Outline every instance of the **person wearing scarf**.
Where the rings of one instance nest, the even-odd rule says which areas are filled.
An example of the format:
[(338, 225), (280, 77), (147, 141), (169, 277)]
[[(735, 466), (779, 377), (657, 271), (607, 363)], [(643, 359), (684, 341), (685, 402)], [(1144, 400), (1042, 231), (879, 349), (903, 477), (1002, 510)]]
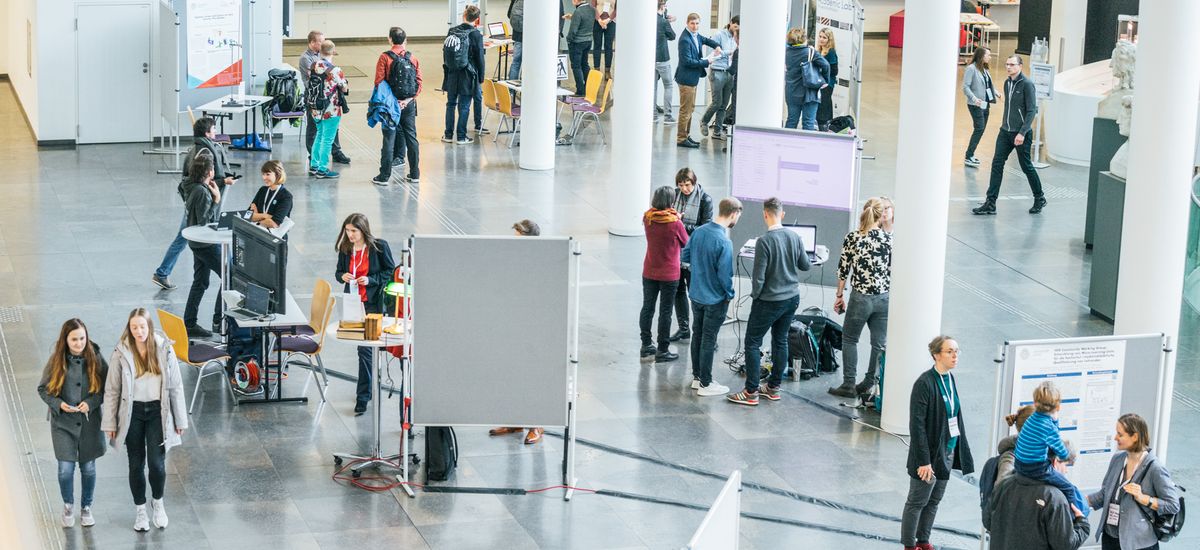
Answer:
[[(643, 303), (639, 321), (641, 344), (640, 357), (645, 358), (653, 356), (656, 362), (675, 361), (679, 356), (669, 350), (672, 305), (680, 276), (680, 253), (689, 238), (678, 213), (671, 207), (675, 197), (675, 189), (670, 186), (662, 186), (655, 190), (651, 203), (651, 207), (643, 216), (647, 245), (643, 268)], [(657, 348), (653, 343), (650, 330), (656, 302), (658, 302)]]

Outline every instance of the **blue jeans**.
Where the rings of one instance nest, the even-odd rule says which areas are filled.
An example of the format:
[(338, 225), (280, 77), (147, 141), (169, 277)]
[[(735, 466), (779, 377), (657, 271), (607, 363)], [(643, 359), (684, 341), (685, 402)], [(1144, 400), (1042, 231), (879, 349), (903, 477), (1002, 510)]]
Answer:
[(799, 304), (799, 296), (784, 300), (774, 301), (754, 300), (747, 324), (745, 346), (745, 365), (746, 375), (745, 390), (749, 393), (757, 392), (760, 385), (761, 344), (765, 335), (770, 330), (772, 338), (772, 356), (773, 364), (768, 381), (769, 387), (777, 387), (781, 384), (788, 357), (788, 336), (790, 327)]
[(508, 79), (512, 80), (519, 79), (523, 53), (523, 46), (522, 42), (514, 42), (512, 46), (513, 48), (513, 55), (510, 67), (508, 73)]
[(1082, 512), (1085, 518), (1089, 515), (1090, 508), (1084, 501), (1078, 488), (1063, 475), (1052, 467), (1050, 460), (1036, 463), (1026, 463), (1019, 460), (1014, 460), (1014, 469), (1017, 473), (1025, 477), (1047, 483), (1059, 489), (1067, 499), (1071, 503)]
[(816, 117), (816, 113), (820, 104), (819, 101), (804, 102), (802, 98), (794, 98), (786, 98), (787, 110), (787, 115), (784, 127), (795, 129), (798, 123), (802, 123), (802, 129), (807, 130), (817, 130)]
[(182, 229), (187, 227), (186, 212), (181, 219), (179, 229), (175, 237), (169, 246), (159, 266), (155, 271), (155, 276), (162, 278), (168, 277), (172, 272), (182, 251), (187, 246), (187, 241), (182, 235)]
[(463, 94), (456, 90), (447, 90), (447, 97), (444, 136), (463, 140), (467, 138), (467, 121), (474, 94)]
[(314, 144), (313, 152), (310, 158), (310, 167), (320, 171), (326, 171), (329, 167), (332, 148), (333, 143), (337, 135), (341, 116), (337, 116), (317, 121), (317, 135)]
[(691, 302), (692, 312), (692, 328), (693, 332), (690, 347), (690, 351), (693, 377), (699, 379), (702, 386), (708, 386), (712, 381), (712, 367), (719, 331), (725, 319), (728, 307), (729, 301), (726, 300), (710, 305)]
[[(74, 475), (76, 462), (59, 460), (58, 465), (58, 476), (61, 494), (64, 504), (74, 504)], [(95, 460), (79, 463), (82, 485), (82, 496), (81, 507), (90, 507), (92, 504), (96, 480)]]

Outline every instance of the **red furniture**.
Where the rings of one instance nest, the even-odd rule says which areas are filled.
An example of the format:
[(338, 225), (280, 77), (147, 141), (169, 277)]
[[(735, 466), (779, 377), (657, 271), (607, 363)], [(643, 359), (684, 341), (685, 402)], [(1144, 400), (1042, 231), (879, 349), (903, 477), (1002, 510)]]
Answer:
[(888, 43), (889, 47), (896, 48), (902, 48), (904, 27), (904, 10), (900, 10), (890, 16), (889, 22)]

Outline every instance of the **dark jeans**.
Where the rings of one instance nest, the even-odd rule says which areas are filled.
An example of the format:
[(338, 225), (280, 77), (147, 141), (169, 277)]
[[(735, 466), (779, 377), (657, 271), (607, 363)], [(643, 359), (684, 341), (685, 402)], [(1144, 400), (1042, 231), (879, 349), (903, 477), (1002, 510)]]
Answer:
[[(1108, 535), (1107, 533), (1103, 533), (1101, 539), (1101, 550), (1122, 550), (1119, 539)], [(1139, 550), (1159, 550), (1159, 546), (1157, 543), (1153, 545)]]
[(1015, 472), (1025, 477), (1047, 483), (1059, 489), (1069, 501), (1079, 509), (1086, 518), (1091, 510), (1083, 498), (1082, 494), (1077, 487), (1062, 474), (1053, 468), (1050, 462), (1046, 461), (1030, 464), (1015, 459), (1014, 464)]
[(160, 265), (156, 269), (154, 274), (159, 277), (164, 278), (169, 276), (172, 272), (182, 251), (187, 245), (187, 241), (182, 235), (182, 231), (187, 225), (187, 217), (185, 213), (181, 220), (180, 226), (174, 239), (169, 246)]
[(376, 348), (361, 346), (357, 348), (358, 362), (358, 375), (356, 387), (356, 402), (360, 404), (368, 403), (372, 397), (372, 385), (371, 376), (373, 375), (372, 364), (372, 356)]
[(968, 105), (968, 109), (972, 119), (973, 125), (973, 129), (966, 152), (965, 158), (969, 159), (974, 157), (977, 146), (984, 133), (991, 109), (986, 109), (978, 107), (974, 105)]
[(586, 91), (586, 79), (590, 69), (587, 58), (591, 45), (589, 42), (573, 42), (568, 44), (568, 50), (571, 67), (576, 89), (576, 95), (583, 96)]
[(1024, 141), (1020, 147), (1013, 144), (1017, 133), (1001, 129), (998, 133), (992, 165), (990, 182), (987, 192), (987, 200), (993, 202), (997, 200), (1002, 182), (1004, 167), (1007, 160), (1012, 151), (1016, 149), (1019, 163), (1028, 180), (1029, 185), (1035, 199), (1044, 197), (1041, 182), (1036, 170), (1033, 165), (1031, 158), (1032, 132), (1026, 132)]
[(482, 112), (483, 107), (482, 100), (482, 86), (476, 87), (475, 94), (472, 100), (474, 129), (477, 131), (482, 128)]
[(858, 357), (858, 343), (864, 326), (870, 329), (871, 352), (863, 385), (873, 385), (876, 379), (881, 358), (886, 348), (886, 342), (889, 304), (889, 293), (873, 295), (852, 291), (847, 306), (842, 344), (843, 358), (843, 375), (845, 383), (852, 384), (856, 382)]
[(145, 505), (146, 471), (148, 465), (151, 494), (154, 499), (162, 499), (166, 480), (164, 437), (162, 430), (162, 422), (160, 401), (133, 401), (130, 423), (125, 442), (127, 448), (129, 463), (129, 484), (135, 505)]
[(747, 392), (758, 392), (760, 383), (761, 346), (765, 335), (769, 329), (772, 339), (772, 356), (773, 364), (768, 381), (769, 387), (778, 387), (782, 381), (782, 375), (789, 357), (788, 336), (790, 327), (799, 303), (799, 296), (784, 300), (774, 301), (754, 300), (747, 323), (745, 339), (745, 361), (746, 379), (745, 388)]
[[(76, 467), (76, 462), (58, 460), (58, 476), (60, 491), (64, 504), (74, 504), (74, 474)], [(95, 460), (78, 463), (81, 475), (82, 493), (80, 507), (85, 508), (92, 505), (96, 481)]]
[(600, 59), (602, 51), (604, 55), (604, 67), (609, 70), (612, 65), (614, 48), (613, 47), (616, 34), (616, 22), (610, 20), (606, 29), (601, 27), (598, 22), (594, 22), (593, 33), (592, 51), (593, 61), (592, 65), (599, 69), (601, 63)]
[(690, 351), (693, 377), (700, 380), (702, 386), (706, 386), (712, 382), (712, 368), (719, 331), (726, 317), (729, 301), (725, 300), (716, 304), (708, 305), (695, 302), (691, 303), (694, 320), (694, 332), (690, 345)]
[(402, 110), (398, 127), (390, 129), (381, 124), (383, 140), (379, 176), (386, 178), (391, 175), (393, 158), (404, 158), (407, 152), (408, 173), (411, 178), (419, 178), (419, 146), (416, 135), (417, 104), (415, 100)]
[[(936, 480), (932, 485), (918, 478), (910, 478), (910, 489), (903, 509), (901, 525), (901, 543), (905, 546), (914, 546), (919, 542), (925, 543), (929, 541), (939, 505), (944, 495), (949, 480)], [(951, 462), (948, 458), (947, 462), (948, 466)]]
[[(317, 132), (317, 126), (315, 121), (312, 116), (311, 109), (305, 109), (306, 115), (305, 139), (306, 145), (306, 151), (311, 154), (313, 145)], [(332, 149), (332, 155), (336, 156), (342, 154), (339, 137), (335, 133)]]
[[(217, 275), (218, 281), (220, 287), (220, 246), (215, 244), (191, 246), (194, 264), (193, 275), (193, 281), (188, 296), (184, 312), (185, 326), (197, 325), (198, 310), (200, 302), (209, 286), (209, 276), (210, 272)], [(221, 299), (219, 295), (214, 306), (213, 321), (214, 325), (220, 321), (221, 311)]]
[(467, 138), (467, 125), (469, 113), (475, 92), (461, 93), (457, 90), (447, 90), (447, 98), (444, 135), (462, 140)]
[(640, 314), (639, 323), (642, 347), (651, 345), (651, 323), (654, 315), (655, 303), (658, 302), (657, 349), (660, 353), (669, 351), (669, 338), (670, 334), (672, 302), (676, 292), (678, 281), (659, 281), (643, 278), (643, 303)]
[(688, 297), (688, 292), (690, 276), (690, 269), (681, 266), (681, 277), (676, 288), (674, 303), (674, 307), (678, 325), (680, 330), (689, 330), (689, 311), (692, 306)]

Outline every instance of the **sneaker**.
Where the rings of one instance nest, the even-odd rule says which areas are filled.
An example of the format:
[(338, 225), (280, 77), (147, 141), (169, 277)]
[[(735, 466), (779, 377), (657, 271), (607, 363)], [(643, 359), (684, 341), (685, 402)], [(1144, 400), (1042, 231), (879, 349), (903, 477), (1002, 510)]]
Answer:
[(524, 439), (524, 445), (530, 445), (535, 444), (541, 441), (543, 436), (544, 430), (543, 428), (530, 428)]
[(758, 406), (758, 397), (757, 393), (749, 393), (743, 390), (737, 393), (726, 395), (727, 400), (733, 403), (751, 406)]
[(708, 137), (709, 135), (709, 126), (706, 124), (702, 124), (700, 130), (702, 136), (704, 137)]
[(655, 114), (664, 114), (664, 111), (661, 106), (657, 106), (656, 104), (655, 109)]
[(830, 394), (838, 397), (853, 398), (857, 396), (857, 392), (853, 382), (844, 382), (839, 386), (830, 388), (826, 391)]
[(161, 277), (156, 274), (152, 275), (152, 282), (160, 287), (165, 290), (173, 290), (178, 287), (170, 282), (169, 277)]
[(416, 184), (420, 182), (420, 181), (419, 177), (413, 176), (408, 176), (404, 178), (406, 182)]
[(405, 164), (405, 160), (401, 157), (394, 157), (392, 161), (392, 166), (393, 168), (397, 167), (402, 166)]
[(697, 396), (704, 397), (724, 395), (731, 389), (714, 381), (707, 386), (703, 386), (698, 389)]
[(689, 139), (685, 139), (685, 140), (677, 143), (677, 147), (690, 148), (694, 149), (699, 148), (699, 144), (696, 142)]
[(168, 519), (162, 499), (152, 499), (151, 506), (153, 513), (153, 517), (154, 525), (160, 529), (165, 529), (168, 525)]
[(486, 128), (476, 128), (475, 131), (477, 136), (485, 135), (489, 135), (492, 133)]
[(311, 176), (316, 176), (320, 171), (318, 168), (310, 166), (308, 169), (308, 174)]
[(90, 527), (95, 525), (95, 520), (91, 510), (91, 506), (86, 506), (81, 509), (80, 518), (80, 522), (81, 526), (86, 527)]
[(689, 329), (685, 328), (681, 328), (669, 337), (669, 340), (673, 342), (681, 340), (690, 340), (691, 333)]
[(134, 531), (143, 532), (149, 531), (149, 517), (148, 517), (145, 505), (137, 505), (134, 526)]
[(75, 518), (72, 504), (65, 504), (63, 509), (62, 522), (63, 527), (68, 528), (73, 527), (75, 523)]
[(677, 120), (672, 116), (668, 114), (669, 115), (664, 116), (663, 123), (667, 125), (676, 124)]
[(1033, 205), (1028, 212), (1031, 214), (1037, 214), (1041, 212), (1046, 204), (1047, 204), (1047, 200), (1043, 197), (1041, 198), (1036, 198)]
[(698, 390), (702, 387), (701, 382), (699, 378), (693, 378), (692, 382), (691, 380), (690, 388), (694, 390)]
[(337, 152), (332, 155), (332, 161), (335, 163), (348, 165), (351, 164), (351, 159), (342, 152)]
[(468, 137), (464, 137), (455, 141), (456, 145), (467, 145), (473, 143), (472, 139)]
[(983, 204), (976, 208), (972, 209), (972, 213), (976, 215), (996, 215), (996, 206), (993, 201), (987, 200)]
[(442, 142), (446, 143), (450, 143), (454, 142), (454, 140), (452, 136), (448, 135), (443, 135), (441, 139)]
[(655, 354), (655, 362), (669, 362), (677, 360), (679, 356), (676, 353), (668, 351), (662, 351)]
[(640, 357), (644, 358), (652, 356), (656, 354), (656, 348), (652, 345), (643, 345), (640, 349)]
[(321, 179), (325, 178), (326, 170), (319, 170), (311, 171), (310, 169), (310, 176), (317, 179)]
[(969, 157), (964, 160), (964, 165), (971, 167), (980, 167), (981, 163), (978, 158), (973, 157)]
[(341, 175), (338, 172), (328, 169), (323, 172), (318, 174), (317, 178), (322, 179), (337, 178)]
[(211, 338), (213, 334), (208, 330), (195, 324), (186, 325), (186, 333), (189, 338)]
[(759, 396), (771, 401), (778, 401), (781, 397), (780, 388), (771, 388), (768, 384), (764, 384), (760, 387)]
[(715, 140), (725, 140), (727, 139), (727, 135), (723, 132), (715, 132), (711, 137)]
[(376, 176), (371, 180), (375, 185), (382, 186), (389, 186), (390, 177), (380, 176)]

